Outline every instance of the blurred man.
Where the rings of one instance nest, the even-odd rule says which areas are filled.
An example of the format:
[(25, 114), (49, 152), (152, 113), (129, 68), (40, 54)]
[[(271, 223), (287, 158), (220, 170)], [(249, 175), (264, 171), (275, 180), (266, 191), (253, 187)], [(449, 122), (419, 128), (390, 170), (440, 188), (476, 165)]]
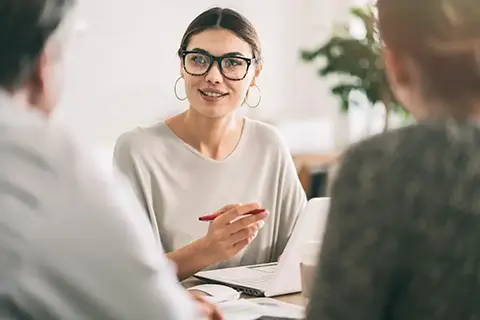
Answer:
[(190, 295), (178, 283), (173, 269), (161, 253), (161, 246), (156, 242), (145, 214), (139, 214), (141, 208), (133, 194), (107, 174), (97, 170), (81, 146), (62, 130), (49, 123), (48, 119), (56, 104), (60, 91), (63, 46), (69, 35), (69, 16), (73, 6), (73, 0), (0, 0), (0, 319), (197, 319), (200, 315), (196, 313), (203, 309), (213, 320), (219, 316), (213, 308), (202, 300), (200, 309)]

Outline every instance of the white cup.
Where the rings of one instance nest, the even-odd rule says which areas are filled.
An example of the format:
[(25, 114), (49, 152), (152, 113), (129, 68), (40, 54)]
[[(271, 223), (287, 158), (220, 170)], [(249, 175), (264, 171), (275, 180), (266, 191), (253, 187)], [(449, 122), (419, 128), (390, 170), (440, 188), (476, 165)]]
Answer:
[(302, 258), (300, 264), (301, 280), (302, 290), (302, 294), (305, 298), (309, 298), (312, 290), (315, 279), (316, 273), (318, 256), (320, 249), (321, 241), (309, 241), (305, 246), (302, 251)]

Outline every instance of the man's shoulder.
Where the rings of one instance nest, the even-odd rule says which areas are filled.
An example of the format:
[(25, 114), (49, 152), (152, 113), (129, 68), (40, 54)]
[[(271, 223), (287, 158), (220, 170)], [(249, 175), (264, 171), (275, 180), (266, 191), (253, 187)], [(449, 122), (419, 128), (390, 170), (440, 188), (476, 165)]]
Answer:
[(62, 164), (67, 165), (75, 156), (78, 147), (73, 136), (66, 130), (59, 126), (47, 123), (32, 123), (28, 124), (21, 124), (14, 126), (0, 126), (2, 133), (0, 140), (0, 160), (2, 163), (2, 168), (9, 168), (9, 170), (21, 169), (24, 166), (31, 166), (46, 169), (50, 171), (57, 171), (62, 168)]
[(59, 124), (45, 119), (26, 118), (16, 118), (10, 123), (4, 122), (0, 123), (0, 168), (0, 184), (4, 184), (3, 192), (16, 193), (11, 195), (22, 201), (29, 199), (41, 207), (56, 197), (60, 198), (78, 190), (82, 181), (86, 179), (85, 168), (90, 168), (94, 161), (93, 152), (89, 152), (84, 142)]
[(14, 182), (22, 180), (28, 180), (33, 181), (38, 177), (47, 174), (54, 176), (59, 164), (63, 159), (62, 155), (72, 155), (71, 149), (72, 141), (64, 128), (54, 122), (49, 120), (46, 116), (37, 110), (16, 104), (11, 100), (4, 101), (0, 100), (0, 102), (4, 102), (0, 106), (0, 168), (0, 177), (1, 181), (5, 181)]

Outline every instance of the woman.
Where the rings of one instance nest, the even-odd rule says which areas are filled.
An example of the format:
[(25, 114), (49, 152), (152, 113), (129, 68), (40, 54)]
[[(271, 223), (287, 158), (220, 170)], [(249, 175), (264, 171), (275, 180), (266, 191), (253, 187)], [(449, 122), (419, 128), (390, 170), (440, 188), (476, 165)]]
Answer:
[[(188, 99), (189, 109), (149, 128), (135, 130), (124, 134), (118, 139), (115, 151), (115, 161), (120, 170), (129, 177), (140, 199), (149, 213), (151, 221), (164, 246), (169, 258), (177, 264), (179, 278), (184, 279), (205, 268), (227, 267), (276, 261), (283, 250), (295, 224), (299, 212), (306, 202), (306, 196), (299, 181), (294, 164), (288, 149), (276, 130), (269, 125), (240, 116), (237, 110), (244, 103), (256, 108), (260, 100), (252, 101), (253, 92), (259, 92), (256, 82), (262, 68), (261, 49), (256, 31), (247, 19), (235, 11), (216, 7), (202, 13), (189, 25), (184, 35), (178, 52), (181, 76), (175, 84), (175, 93), (179, 99)], [(228, 213), (209, 224), (198, 220), (199, 215), (208, 214), (221, 207), (221, 213), (236, 207), (241, 203), (257, 203), (269, 212), (247, 218), (246, 222), (230, 224), (231, 218), (236, 214)], [(186, 97), (180, 97), (176, 90), (181, 82), (185, 83)], [(249, 209), (257, 207), (252, 204)]]
[(345, 156), (332, 190), (331, 208), (319, 262), (317, 278), (308, 312), (308, 319), (410, 319), (480, 319), (479, 297), (480, 239), (480, 131), (478, 124), (480, 109), (480, 7), (477, 0), (378, 0), (379, 27), (384, 46), (384, 57), (391, 85), (398, 99), (420, 122), (415, 125), (375, 137), (352, 148)]

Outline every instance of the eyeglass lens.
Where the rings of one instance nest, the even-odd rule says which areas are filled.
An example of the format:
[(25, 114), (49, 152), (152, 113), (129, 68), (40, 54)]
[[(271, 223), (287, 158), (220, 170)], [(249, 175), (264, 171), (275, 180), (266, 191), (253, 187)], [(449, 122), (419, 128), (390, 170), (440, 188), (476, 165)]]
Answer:
[[(223, 57), (220, 61), (220, 69), (223, 75), (227, 78), (234, 80), (239, 80), (243, 78), (246, 74), (248, 70), (248, 65), (247, 61), (240, 58), (230, 57)], [(201, 75), (205, 74), (208, 70), (211, 64), (211, 58), (208, 56), (201, 53), (189, 53), (185, 55), (185, 68), (187, 72), (193, 75)]]

